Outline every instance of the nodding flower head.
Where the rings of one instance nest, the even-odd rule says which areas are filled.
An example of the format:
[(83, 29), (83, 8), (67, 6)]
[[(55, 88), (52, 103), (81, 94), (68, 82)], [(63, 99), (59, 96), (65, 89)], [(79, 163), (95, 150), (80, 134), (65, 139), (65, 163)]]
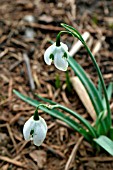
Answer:
[(67, 45), (61, 42), (60, 45), (61, 46), (56, 46), (56, 43), (55, 43), (48, 48), (45, 52), (44, 57), (44, 62), (45, 60), (46, 64), (51, 65), (52, 61), (54, 61), (54, 64), (56, 68), (62, 71), (66, 71), (68, 67), (68, 63), (67, 59), (69, 58), (68, 48)]
[(30, 141), (28, 140), (33, 140), (33, 142), (36, 146), (40, 146), (43, 142), (46, 136), (47, 130), (47, 126), (45, 120), (41, 117), (39, 115), (39, 120), (34, 120), (33, 116), (27, 121), (26, 121), (25, 125), (24, 123), (23, 133), (25, 140)]

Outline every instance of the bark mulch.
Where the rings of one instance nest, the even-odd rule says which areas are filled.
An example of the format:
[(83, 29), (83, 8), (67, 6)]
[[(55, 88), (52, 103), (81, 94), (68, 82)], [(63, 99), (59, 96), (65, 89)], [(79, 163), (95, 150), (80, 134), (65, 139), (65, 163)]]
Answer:
[[(30, 106), (19, 99), (15, 95), (12, 90), (16, 89), (25, 95), (35, 98), (34, 93), (36, 93), (43, 97), (50, 99), (66, 106), (76, 111), (87, 119), (92, 123), (92, 120), (77, 95), (73, 88), (69, 91), (66, 84), (66, 74), (57, 70), (54, 66), (48, 66), (44, 63), (43, 56), (45, 50), (50, 44), (50, 40), (55, 41), (56, 34), (62, 29), (60, 23), (66, 23), (71, 25), (83, 33), (87, 30), (91, 35), (88, 44), (90, 48), (93, 52), (102, 72), (107, 86), (109, 82), (113, 81), (113, 1), (99, 0), (101, 1), (93, 0), (88, 1), (84, 0), (78, 0), (74, 1), (64, 0), (53, 1), (49, 0), (42, 1), (38, 0), (0, 0), (0, 170), (36, 170), (40, 169), (47, 170), (66, 170), (70, 169), (75, 170), (100, 170), (104, 169), (113, 170), (113, 158), (104, 152), (98, 153), (92, 148), (92, 146), (82, 139), (80, 135), (64, 124), (60, 121), (55, 119), (47, 114), (40, 111), (40, 115), (46, 120), (48, 127), (48, 131), (47, 136), (42, 146), (38, 147), (34, 146), (32, 142), (26, 142), (23, 138), (22, 130), (25, 122), (34, 112), (34, 107)], [(97, 86), (98, 78), (96, 72), (84, 48), (81, 48), (74, 57), (85, 70)], [(68, 45), (69, 49), (75, 40), (71, 37), (67, 35), (62, 35), (62, 41)], [(70, 156), (75, 160), (68, 167), (67, 163)], [(69, 77), (74, 75), (73, 71), (69, 67)], [(78, 144), (79, 146), (76, 151), (76, 157), (72, 152)], [(94, 51), (98, 46), (99, 43), (99, 51)], [(31, 76), (29, 79), (29, 69), (31, 72)]]

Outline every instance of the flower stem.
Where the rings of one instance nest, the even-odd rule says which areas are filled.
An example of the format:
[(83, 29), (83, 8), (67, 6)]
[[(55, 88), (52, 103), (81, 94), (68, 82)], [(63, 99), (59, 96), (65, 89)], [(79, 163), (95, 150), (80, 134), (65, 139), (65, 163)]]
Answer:
[(62, 33), (64, 33), (71, 34), (72, 36), (71, 32), (65, 31), (61, 31), (57, 34), (56, 41), (56, 46), (59, 47), (60, 45), (60, 37)]
[(108, 127), (108, 130), (111, 126), (111, 114), (109, 102), (108, 98), (105, 84), (99, 67), (97, 64), (95, 59), (90, 50), (87, 46), (85, 42), (84, 41), (84, 45), (87, 51), (90, 56), (90, 58), (91, 58), (96, 69), (98, 74), (99, 78), (100, 79), (104, 94), (106, 102), (107, 109), (108, 113), (108, 116), (106, 120), (108, 125), (107, 129)]
[(34, 119), (35, 121), (39, 120), (38, 107), (37, 107), (34, 113)]
[(40, 106), (47, 107), (45, 108), (51, 109), (51, 105), (43, 104), (39, 104), (36, 109), (34, 115), (34, 120), (37, 120), (35, 121), (39, 120), (39, 117), (38, 110)]
[(69, 113), (78, 119), (81, 123), (85, 125), (93, 137), (97, 137), (97, 135), (95, 131), (88, 121), (83, 118), (78, 114), (70, 109), (64, 106), (57, 104), (58, 105), (54, 105), (50, 107), (54, 109), (55, 108), (59, 108)]
[(60, 38), (61, 32), (59, 32), (56, 38), (56, 46), (59, 47), (60, 45)]

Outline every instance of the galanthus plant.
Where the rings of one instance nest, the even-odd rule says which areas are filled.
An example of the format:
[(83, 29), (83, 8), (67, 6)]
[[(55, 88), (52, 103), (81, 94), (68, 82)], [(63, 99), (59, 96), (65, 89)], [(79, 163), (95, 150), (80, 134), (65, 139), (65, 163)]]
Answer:
[[(49, 103), (49, 106), (47, 105), (42, 104), (38, 101), (30, 98), (22, 94), (15, 90), (14, 89), (14, 93), (26, 102), (34, 106), (39, 108), (50, 115), (63, 121), (69, 125), (72, 128), (84, 136), (85, 140), (87, 140), (93, 146), (98, 149), (100, 147), (99, 146), (106, 150), (109, 154), (113, 155), (113, 131), (111, 115), (110, 106), (109, 102), (111, 98), (113, 89), (113, 85), (111, 82), (109, 85), (107, 89), (106, 88), (101, 72), (97, 63), (86, 43), (79, 32), (74, 28), (70, 26), (65, 24), (60, 24), (67, 30), (59, 32), (56, 38), (56, 42), (47, 49), (44, 55), (44, 60), (46, 64), (51, 65), (52, 61), (53, 61), (56, 68), (62, 71), (66, 71), (68, 67), (68, 65), (71, 67), (82, 83), (88, 94), (93, 106), (96, 113), (96, 120), (92, 126), (85, 118), (84, 118), (76, 112), (64, 106), (50, 100), (44, 98), (37, 95), (38, 98), (45, 102)], [(61, 35), (65, 33), (67, 34), (67, 33), (80, 40), (83, 45), (87, 51), (93, 63), (98, 74), (99, 80), (99, 84), (98, 88), (96, 87), (80, 65), (76, 62), (77, 61), (70, 56), (69, 57), (68, 49), (67, 45), (63, 44), (60, 40)], [(37, 139), (38, 137), (38, 128), (39, 128), (37, 123), (34, 123), (33, 117), (28, 121), (30, 121), (32, 128), (31, 127), (29, 131), (29, 125), (28, 128), (28, 133), (27, 130), (24, 133), (25, 140), (26, 139), (30, 140), (32, 137), (35, 142), (34, 136), (36, 132), (37, 134)], [(70, 117), (59, 111), (56, 109), (59, 108), (64, 111), (68, 113), (72, 116)], [(80, 121), (80, 123), (79, 123), (71, 118), (74, 117)], [(47, 133), (47, 129), (45, 125), (44, 135)], [(42, 120), (42, 124), (41, 126), (43, 127), (45, 123)], [(41, 140), (41, 144), (45, 137), (43, 135), (43, 139)], [(40, 118), (36, 122), (40, 121), (40, 125), (41, 123)], [(26, 125), (25, 123), (24, 128), (25, 130)], [(26, 133), (27, 139), (25, 136)]]

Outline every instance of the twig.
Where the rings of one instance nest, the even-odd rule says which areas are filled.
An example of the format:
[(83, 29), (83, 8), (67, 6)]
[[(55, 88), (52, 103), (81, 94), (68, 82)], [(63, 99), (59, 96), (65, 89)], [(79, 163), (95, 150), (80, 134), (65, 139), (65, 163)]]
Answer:
[(27, 168), (27, 167), (20, 162), (15, 160), (16, 159), (12, 159), (5, 156), (0, 156), (0, 160), (2, 160), (13, 164), (20, 167)]
[(9, 124), (6, 124), (7, 129), (9, 133), (11, 139), (15, 149), (17, 152), (17, 146), (15, 141), (10, 127)]
[(77, 151), (83, 139), (83, 135), (82, 137), (80, 137), (78, 141), (75, 145), (71, 153), (71, 155), (70, 155), (65, 167), (65, 170), (69, 170), (70, 166), (70, 165), (74, 160), (76, 156)]
[(60, 151), (53, 148), (43, 143), (42, 146), (49, 151), (55, 155), (63, 159), (65, 158), (64, 154)]
[(33, 89), (34, 91), (35, 87), (34, 80), (33, 79), (31, 71), (30, 62), (28, 57), (27, 54), (24, 53), (23, 55), (25, 63), (26, 63), (27, 71), (30, 85), (32, 91)]
[(18, 61), (11, 65), (9, 69), (11, 71), (17, 67), (17, 66), (23, 62), (23, 60), (19, 60), (21, 61)]
[(0, 59), (5, 56), (8, 52), (8, 51), (7, 47), (5, 50), (0, 53)]
[(12, 90), (13, 86), (12, 88), (13, 84), (13, 79), (11, 78), (9, 82), (8, 97), (9, 103), (11, 101), (12, 95)]
[(23, 26), (23, 25), (34, 28), (45, 30), (48, 31), (46, 30), (51, 31), (61, 31), (64, 29), (61, 27), (49, 25), (45, 25), (36, 23), (28, 23), (22, 22), (18, 24), (20, 25), (18, 26)]
[(100, 157), (88, 157), (80, 158), (80, 161), (84, 161), (83, 162), (87, 161), (91, 161), (102, 162), (106, 162), (113, 161), (113, 157), (102, 157), (98, 156)]

